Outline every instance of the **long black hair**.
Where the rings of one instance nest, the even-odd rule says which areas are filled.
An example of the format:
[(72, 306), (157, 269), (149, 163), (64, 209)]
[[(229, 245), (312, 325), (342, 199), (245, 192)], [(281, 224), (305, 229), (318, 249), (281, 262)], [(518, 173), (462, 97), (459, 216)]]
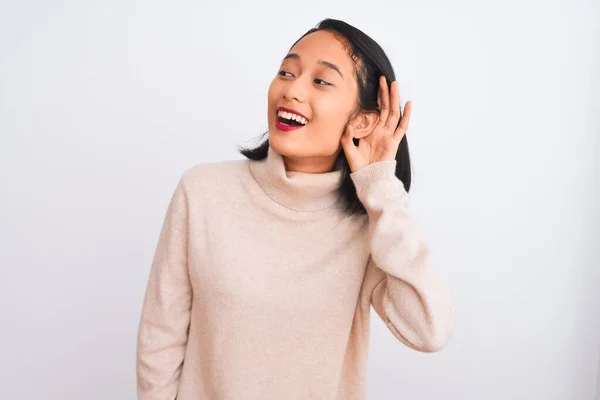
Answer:
[[(291, 47), (292, 48), (304, 37), (317, 31), (323, 30), (331, 32), (348, 46), (349, 56), (355, 61), (358, 84), (358, 110), (365, 112), (381, 112), (377, 102), (379, 86), (379, 76), (384, 75), (389, 86), (396, 78), (393, 68), (386, 54), (377, 42), (360, 30), (342, 21), (333, 19), (324, 19), (298, 39)], [(358, 198), (355, 187), (350, 177), (351, 171), (343, 150), (341, 150), (335, 163), (335, 169), (342, 170), (342, 182), (339, 190), (343, 209), (350, 215), (357, 213), (366, 214), (366, 210)], [(395, 175), (402, 181), (404, 188), (408, 193), (411, 183), (411, 166), (406, 133), (400, 143), (396, 156), (396, 166)], [(240, 153), (252, 160), (262, 160), (267, 157), (269, 145), (268, 138), (256, 147), (251, 148), (239, 147)], [(360, 139), (353, 139), (356, 146)]]

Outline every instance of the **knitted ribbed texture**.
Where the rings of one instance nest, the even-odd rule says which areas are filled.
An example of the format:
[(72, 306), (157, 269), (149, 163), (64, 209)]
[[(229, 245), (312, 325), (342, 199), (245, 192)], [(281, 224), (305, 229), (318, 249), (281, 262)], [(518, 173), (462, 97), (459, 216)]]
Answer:
[(268, 157), (262, 161), (241, 160), (202, 164), (186, 171), (177, 185), (168, 208), (152, 264), (139, 327), (137, 369), (139, 400), (255, 400), (338, 400), (365, 399), (371, 305), (399, 341), (419, 351), (435, 351), (443, 347), (452, 336), (454, 316), (450, 295), (435, 268), (430, 265), (429, 249), (426, 238), (407, 208), (407, 195), (400, 180), (394, 175), (395, 161), (376, 162), (350, 174), (368, 214), (348, 217), (337, 205), (340, 172), (313, 174), (286, 171), (282, 157), (270, 148)]

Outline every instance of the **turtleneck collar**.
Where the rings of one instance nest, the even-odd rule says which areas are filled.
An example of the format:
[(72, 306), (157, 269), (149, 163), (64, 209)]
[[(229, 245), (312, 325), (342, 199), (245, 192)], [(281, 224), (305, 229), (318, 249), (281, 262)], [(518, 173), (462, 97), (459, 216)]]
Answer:
[(324, 173), (309, 173), (286, 170), (283, 157), (269, 146), (266, 159), (258, 161), (250, 160), (249, 165), (250, 170), (256, 181), (268, 197), (287, 208), (298, 211), (315, 211), (330, 207), (335, 204), (339, 197), (339, 189), (341, 182), (341, 170), (336, 170)]

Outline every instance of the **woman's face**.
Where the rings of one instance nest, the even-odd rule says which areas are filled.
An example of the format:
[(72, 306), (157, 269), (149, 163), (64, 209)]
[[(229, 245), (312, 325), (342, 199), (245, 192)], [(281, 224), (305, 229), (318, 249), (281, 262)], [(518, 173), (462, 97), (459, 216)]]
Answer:
[[(268, 108), (269, 138), (271, 146), (285, 158), (287, 169), (313, 173), (330, 171), (337, 156), (341, 150), (340, 139), (345, 129), (346, 124), (356, 108), (358, 96), (358, 87), (354, 64), (343, 45), (330, 31), (317, 31), (302, 38), (290, 51), (284, 59), (277, 75), (270, 85), (268, 96)], [(291, 115), (295, 120), (290, 120)]]

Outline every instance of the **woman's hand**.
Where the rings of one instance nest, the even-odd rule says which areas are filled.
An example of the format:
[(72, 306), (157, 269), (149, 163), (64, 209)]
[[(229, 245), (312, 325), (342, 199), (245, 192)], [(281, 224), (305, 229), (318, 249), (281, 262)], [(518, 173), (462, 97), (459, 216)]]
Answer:
[[(402, 114), (400, 113), (399, 94), (397, 81), (393, 81), (389, 89), (385, 77), (381, 75), (378, 96), (378, 103), (381, 109), (379, 119), (370, 133), (359, 140), (358, 147), (353, 142), (354, 129), (349, 123), (340, 141), (352, 173), (368, 165), (379, 161), (394, 160), (400, 143), (408, 128), (411, 113), (412, 101), (407, 101)], [(396, 130), (399, 119), (401, 123)]]

